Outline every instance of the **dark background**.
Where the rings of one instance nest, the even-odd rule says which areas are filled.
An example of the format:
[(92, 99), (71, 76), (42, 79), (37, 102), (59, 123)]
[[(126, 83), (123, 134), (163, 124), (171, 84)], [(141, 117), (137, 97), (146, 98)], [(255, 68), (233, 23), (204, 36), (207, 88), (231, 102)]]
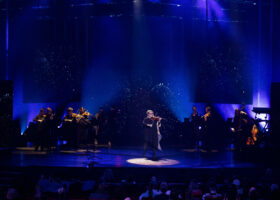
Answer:
[[(192, 91), (190, 100), (195, 102), (218, 103), (252, 103), (254, 64), (255, 57), (251, 52), (257, 44), (258, 21), (255, 19), (258, 15), (258, 6), (253, 6), (254, 0), (249, 4), (244, 4), (237, 2), (233, 5), (227, 5), (225, 1), (217, 1), (224, 7), (231, 6), (232, 10), (226, 10), (222, 17), (216, 17), (210, 7), (206, 17), (206, 8), (195, 8), (196, 1), (182, 2), (180, 8), (169, 4), (157, 4), (147, 1), (143, 1), (137, 19), (135, 5), (128, 1), (122, 4), (82, 6), (73, 1), (22, 1), (22, 10), (15, 12), (10, 21), (10, 57), (14, 59), (9, 63), (13, 65), (15, 72), (19, 68), (24, 68), (23, 75), (23, 102), (42, 102), (77, 101), (81, 100), (85, 80), (91, 75), (93, 86), (101, 82), (113, 80), (120, 85), (133, 81), (138, 78), (145, 79), (150, 75), (153, 86), (162, 83), (170, 87), (173, 83), (166, 77), (173, 76), (178, 71), (182, 75), (177, 79), (185, 79)], [(45, 6), (48, 8), (35, 8)], [(99, 80), (101, 75), (103, 79)], [(145, 87), (140, 85), (136, 87)]]

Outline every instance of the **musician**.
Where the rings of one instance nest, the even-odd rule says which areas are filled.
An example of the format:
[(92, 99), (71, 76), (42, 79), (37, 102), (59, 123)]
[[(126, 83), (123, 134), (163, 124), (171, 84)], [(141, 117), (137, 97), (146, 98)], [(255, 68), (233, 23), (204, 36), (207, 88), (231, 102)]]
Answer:
[(247, 147), (250, 146), (256, 146), (259, 142), (259, 130), (257, 125), (254, 119), (252, 118), (251, 117), (248, 121), (248, 129), (246, 143)]
[(219, 139), (214, 137), (216, 136), (212, 135), (216, 132), (214, 132), (214, 124), (212, 114), (212, 110), (210, 106), (206, 106), (205, 109), (205, 113), (202, 117), (203, 133), (204, 146), (206, 151), (208, 151), (212, 149), (214, 140), (217, 139), (215, 140)]
[(145, 117), (143, 121), (144, 127), (144, 146), (143, 157), (146, 157), (146, 153), (148, 146), (152, 148), (153, 152), (153, 159), (156, 159), (156, 149), (161, 150), (160, 142), (161, 138), (160, 131), (161, 123), (161, 119), (160, 117), (156, 117), (154, 116), (154, 112), (151, 110), (147, 110), (146, 115), (147, 113), (146, 119)]
[(211, 107), (210, 106), (206, 106), (205, 109), (205, 114), (202, 116), (204, 121), (206, 122), (212, 119), (210, 118), (212, 117), (211, 114)]
[(111, 148), (112, 142), (113, 137), (115, 137), (117, 132), (118, 115), (117, 112), (116, 108), (113, 106), (112, 106), (109, 113), (108, 114), (106, 126), (107, 126), (106, 129), (106, 139), (108, 143), (108, 147)]
[(96, 123), (94, 127), (95, 129), (95, 140), (94, 142), (96, 146), (98, 143), (98, 139), (100, 136), (104, 136), (105, 127), (106, 119), (104, 114), (104, 110), (103, 107), (100, 107), (98, 113), (97, 112), (95, 116), (96, 122)]
[[(237, 143), (237, 150), (245, 150), (246, 147), (246, 150), (248, 146), (255, 146), (258, 144), (259, 140), (259, 134), (258, 136), (259, 131), (258, 127), (254, 119), (249, 117), (249, 115), (244, 111), (244, 107), (246, 106), (243, 105), (239, 113), (239, 122), (240, 130), (235, 134)], [(236, 111), (237, 113), (239, 112), (237, 111)]]
[(237, 109), (235, 109), (235, 113), (233, 121), (233, 127), (232, 131), (235, 132), (237, 132), (241, 130), (241, 120), (242, 122), (241, 117), (240, 111), (237, 107)]
[(190, 117), (191, 121), (191, 127), (194, 140), (195, 148), (197, 149), (199, 148), (200, 132), (201, 118), (198, 113), (197, 108), (198, 107), (194, 106), (192, 108), (192, 113)]
[(57, 121), (55, 115), (50, 107), (47, 107), (47, 110), (45, 120), (46, 136), (46, 145), (49, 150), (53, 144), (54, 146), (55, 132), (57, 125)]
[(46, 137), (45, 122), (44, 124), (46, 116), (44, 108), (41, 108), (39, 114), (33, 119), (33, 123), (34, 121), (36, 127), (35, 140), (35, 151), (37, 151), (40, 145), (41, 148), (41, 151), (43, 151), (46, 144)]
[(235, 110), (235, 114), (233, 122), (233, 126), (231, 130), (232, 130), (234, 137), (234, 143), (235, 147), (237, 150), (241, 150), (244, 148), (249, 130), (248, 125), (248, 114), (241, 109), (242, 110), (236, 109)]
[(32, 120), (37, 123), (42, 123), (45, 119), (46, 115), (45, 114), (45, 109), (43, 108), (41, 108), (38, 115)]
[(79, 115), (78, 113), (76, 117), (77, 127), (77, 144), (78, 146), (82, 145), (86, 145), (87, 141), (88, 133), (88, 129), (90, 124), (90, 120), (89, 119), (90, 113), (85, 111), (84, 107), (81, 107), (79, 110)]
[(73, 113), (73, 109), (72, 107), (68, 107), (67, 112), (68, 113), (64, 116), (62, 126), (62, 136), (67, 142), (67, 146), (71, 148), (73, 148), (75, 146), (76, 136), (76, 115), (77, 114)]

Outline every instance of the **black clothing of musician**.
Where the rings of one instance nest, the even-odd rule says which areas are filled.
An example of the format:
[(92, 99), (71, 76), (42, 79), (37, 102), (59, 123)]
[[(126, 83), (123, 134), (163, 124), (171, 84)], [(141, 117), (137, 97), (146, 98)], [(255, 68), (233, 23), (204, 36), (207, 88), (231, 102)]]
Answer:
[(39, 111), (41, 112), (33, 119), (34, 124), (35, 122), (35, 129), (36, 131), (34, 141), (35, 139), (35, 151), (37, 151), (40, 145), (41, 148), (41, 151), (43, 151), (45, 146), (46, 146), (46, 141), (47, 133), (45, 127), (45, 119), (46, 115), (45, 114), (45, 110), (43, 108)]
[(118, 126), (117, 128), (118, 117), (117, 112), (115, 108), (116, 107), (111, 107), (111, 109), (109, 113), (108, 114), (107, 122), (106, 135), (106, 139), (108, 143), (108, 146), (110, 149), (112, 141), (115, 136), (116, 138), (117, 130)]
[(49, 150), (51, 150), (51, 147), (55, 145), (56, 141), (55, 142), (56, 135), (55, 135), (57, 124), (58, 126), (58, 121), (55, 115), (52, 111), (52, 109), (48, 107), (45, 119), (46, 137), (46, 145)]
[(89, 119), (89, 114), (87, 111), (86, 113), (83, 107), (79, 110), (81, 110), (79, 114), (76, 118), (77, 126), (77, 146), (79, 147), (81, 145), (86, 145), (88, 137), (88, 129), (91, 123)]
[(202, 117), (203, 121), (203, 129), (204, 145), (203, 145), (206, 151), (214, 150), (212, 149), (214, 148), (216, 141), (214, 140), (217, 140), (215, 128), (215, 124), (213, 114), (211, 111), (211, 109), (208, 105), (208, 107), (206, 107), (206, 112), (204, 116)]
[(76, 118), (75, 118), (76, 116), (77, 115), (72, 112), (73, 110), (72, 108), (68, 108), (68, 114), (64, 117), (62, 127), (62, 135), (61, 135), (63, 139), (67, 141), (67, 147), (72, 148), (75, 146), (76, 136)]
[(201, 138), (201, 133), (200, 129), (201, 123), (201, 115), (200, 117), (195, 106), (192, 107), (193, 111), (190, 117), (191, 121), (191, 125), (192, 135), (193, 140), (194, 148), (198, 149), (199, 147), (199, 141)]
[(94, 126), (95, 130), (95, 141), (96, 145), (98, 143), (98, 139), (100, 139), (100, 137), (104, 137), (105, 127), (106, 120), (103, 109), (104, 108), (100, 108), (98, 113), (96, 114), (94, 119), (96, 120), (92, 123), (96, 126)]
[(146, 156), (146, 152), (148, 147), (151, 147), (153, 151), (153, 159), (155, 159), (156, 148), (157, 149), (158, 149), (159, 141), (158, 126), (157, 124), (158, 122), (154, 120), (152, 120), (151, 116), (148, 115), (153, 115), (153, 112), (148, 110), (147, 113), (148, 116), (146, 118), (145, 117), (143, 121), (144, 127), (144, 150), (143, 154), (144, 158)]

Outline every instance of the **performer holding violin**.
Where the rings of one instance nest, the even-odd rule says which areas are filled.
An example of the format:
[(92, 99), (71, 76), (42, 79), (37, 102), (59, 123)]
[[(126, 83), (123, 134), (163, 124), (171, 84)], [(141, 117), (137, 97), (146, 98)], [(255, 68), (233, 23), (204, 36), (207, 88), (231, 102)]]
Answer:
[(160, 130), (162, 117), (154, 116), (154, 112), (151, 110), (147, 110), (146, 114), (147, 114), (146, 118), (143, 120), (144, 128), (144, 148), (143, 157), (146, 157), (146, 152), (149, 145), (152, 148), (153, 152), (153, 158), (155, 161), (156, 157), (156, 149), (161, 150), (160, 142), (161, 138)]
[(193, 135), (194, 147), (195, 149), (199, 149), (199, 142), (201, 135), (200, 127), (201, 125), (201, 117), (198, 112), (196, 106), (193, 106), (192, 109), (192, 113), (190, 117), (191, 121), (192, 137)]
[(36, 128), (35, 141), (35, 151), (38, 151), (39, 146), (41, 147), (41, 151), (43, 151), (45, 146), (46, 146), (46, 142), (47, 134), (45, 127), (45, 122), (46, 116), (45, 109), (43, 108), (41, 108), (39, 113), (33, 120), (34, 123)]
[(77, 146), (80, 147), (86, 145), (87, 141), (88, 133), (88, 129), (91, 123), (89, 119), (90, 115), (90, 113), (86, 111), (85, 111), (84, 107), (82, 107), (79, 109), (79, 113), (76, 115), (77, 131)]
[(203, 136), (204, 145), (203, 145), (206, 151), (208, 151), (212, 150), (213, 147), (216, 139), (217, 139), (214, 134), (215, 134), (215, 127), (214, 120), (212, 116), (212, 110), (210, 106), (206, 106), (205, 109), (205, 114), (200, 118), (202, 118)]
[(76, 143), (76, 125), (77, 125), (76, 121), (76, 117), (77, 115), (73, 112), (73, 108), (72, 107), (68, 107), (67, 110), (67, 114), (64, 116), (62, 124), (62, 138), (66, 140), (67, 142), (67, 148), (74, 148)]

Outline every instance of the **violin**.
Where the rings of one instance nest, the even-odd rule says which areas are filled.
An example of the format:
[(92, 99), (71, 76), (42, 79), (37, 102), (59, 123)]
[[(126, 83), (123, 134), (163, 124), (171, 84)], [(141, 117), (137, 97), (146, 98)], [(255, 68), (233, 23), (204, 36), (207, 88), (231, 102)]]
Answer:
[(76, 114), (76, 120), (78, 121), (82, 119), (88, 119), (90, 114), (89, 112), (85, 112), (81, 114)]
[(208, 117), (212, 116), (211, 115), (211, 114), (212, 113), (208, 112), (201, 117), (204, 118), (205, 121), (207, 121)]
[(162, 118), (158, 116), (154, 116), (150, 118), (151, 120), (156, 121), (160, 121)]

